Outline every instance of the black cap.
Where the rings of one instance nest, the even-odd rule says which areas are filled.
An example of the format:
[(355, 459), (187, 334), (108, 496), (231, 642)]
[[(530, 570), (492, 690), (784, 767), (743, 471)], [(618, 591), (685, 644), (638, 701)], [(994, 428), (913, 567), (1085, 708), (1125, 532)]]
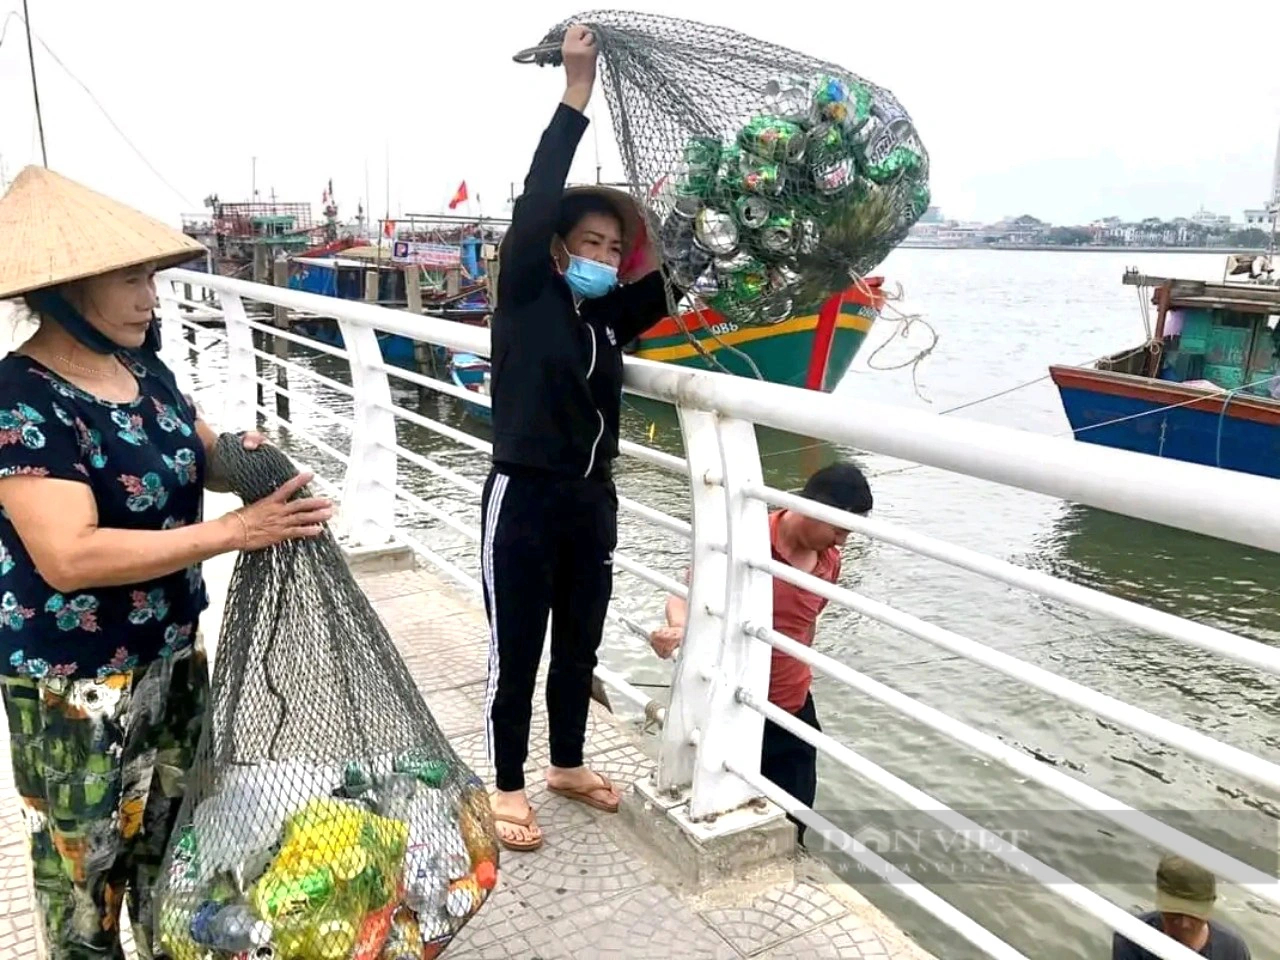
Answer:
[(869, 513), (873, 506), (873, 498), (868, 481), (860, 469), (852, 463), (837, 462), (822, 468), (809, 477), (802, 492), (803, 496), (832, 507), (861, 515)]

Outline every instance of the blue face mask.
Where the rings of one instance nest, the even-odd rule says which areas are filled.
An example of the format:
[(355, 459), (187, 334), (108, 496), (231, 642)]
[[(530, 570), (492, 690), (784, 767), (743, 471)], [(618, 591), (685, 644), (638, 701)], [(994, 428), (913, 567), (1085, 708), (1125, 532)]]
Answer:
[(609, 294), (618, 284), (617, 269), (609, 265), (571, 255), (569, 268), (564, 274), (565, 279), (573, 292), (584, 299), (599, 298)]

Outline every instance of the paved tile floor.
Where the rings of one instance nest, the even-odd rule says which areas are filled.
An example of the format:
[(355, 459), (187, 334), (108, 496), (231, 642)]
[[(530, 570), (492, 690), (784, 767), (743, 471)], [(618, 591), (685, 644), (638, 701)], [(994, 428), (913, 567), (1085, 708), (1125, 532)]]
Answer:
[[(927, 955), (863, 900), (813, 863), (797, 862), (794, 881), (752, 892), (746, 902), (712, 905), (686, 900), (663, 884), (662, 865), (638, 859), (629, 853), (617, 819), (547, 793), (541, 773), (548, 760), (545, 716), (540, 705), (533, 724), (529, 776), (531, 796), (547, 841), (533, 854), (504, 853), (499, 887), (485, 907), (446, 951), (447, 960), (599, 958), (613, 960), (679, 957), (694, 960), (869, 958), (927, 959)], [(493, 779), (484, 748), (483, 703), (488, 634), (477, 606), (423, 570), (362, 576), (361, 583), (398, 644), (436, 718), (464, 760), (486, 781)], [(0, 740), (0, 958), (22, 960), (38, 957), (29, 891), (23, 827), (8, 764), (7, 737)], [(649, 775), (651, 764), (640, 740), (594, 703), (588, 730), (588, 762), (624, 786)], [(209, 571), (216, 590), (205, 628), (218, 624), (229, 560)]]

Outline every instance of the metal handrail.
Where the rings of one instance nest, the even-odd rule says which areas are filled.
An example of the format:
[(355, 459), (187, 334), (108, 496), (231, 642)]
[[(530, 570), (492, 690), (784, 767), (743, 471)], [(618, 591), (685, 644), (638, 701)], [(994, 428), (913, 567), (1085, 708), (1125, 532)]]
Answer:
[(1127, 623), (1141, 629), (1187, 643), (1255, 668), (1280, 676), (1280, 649), (1212, 627), (1154, 609), (966, 548), (945, 542), (881, 520), (861, 516), (775, 489), (760, 485), (747, 487), (746, 494), (774, 506), (792, 510), (839, 527), (973, 573)]
[(1017, 774), (1030, 779), (1158, 845), (1193, 860), (1258, 897), (1280, 907), (1280, 881), (1253, 866), (1220, 851), (1140, 811), (983, 732), (783, 634), (769, 627), (748, 623), (743, 631), (813, 668), (837, 682), (874, 699), (892, 709), (999, 762)]
[[(1275, 552), (1280, 552), (1280, 511), (1258, 511), (1250, 505), (1271, 501), (1277, 488), (1272, 479), (1094, 445), (1033, 432), (862, 400), (851, 406), (838, 397), (787, 386), (627, 357), (624, 361), (626, 386), (635, 394), (881, 454)], [(361, 302), (336, 300), (313, 294), (176, 269), (164, 272), (167, 278), (298, 310), (341, 316), (344, 322), (489, 357), (489, 330), (427, 316), (419, 317)], [(277, 335), (278, 329), (251, 323), (252, 327)]]
[(1199, 954), (1177, 943), (1140, 919), (1078, 883), (967, 817), (903, 780), (872, 761), (771, 703), (757, 701), (752, 695), (739, 691), (740, 701), (770, 721), (856, 773), (863, 779), (887, 791), (946, 826), (967, 836), (976, 836), (983, 851), (1001, 860), (1018, 871), (1035, 879), (1045, 888), (1068, 900), (1087, 914), (1105, 923), (1128, 939), (1165, 960), (1196, 960)]
[(1203, 760), (1280, 792), (1280, 766), (1184, 726), (1178, 724), (942, 627), (927, 622), (888, 605), (771, 559), (761, 559), (748, 562), (774, 578), (796, 586), (977, 663), (981, 664), (1044, 692), (1183, 750)]

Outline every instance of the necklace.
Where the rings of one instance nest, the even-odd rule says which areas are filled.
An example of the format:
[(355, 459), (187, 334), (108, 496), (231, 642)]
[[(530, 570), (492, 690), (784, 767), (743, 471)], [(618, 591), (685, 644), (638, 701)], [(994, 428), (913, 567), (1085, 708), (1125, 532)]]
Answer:
[(110, 370), (97, 369), (79, 364), (62, 355), (56, 354), (51, 354), (51, 357), (64, 365), (82, 373), (99, 378), (106, 378), (115, 374), (119, 367), (118, 362), (113, 359), (113, 364)]

